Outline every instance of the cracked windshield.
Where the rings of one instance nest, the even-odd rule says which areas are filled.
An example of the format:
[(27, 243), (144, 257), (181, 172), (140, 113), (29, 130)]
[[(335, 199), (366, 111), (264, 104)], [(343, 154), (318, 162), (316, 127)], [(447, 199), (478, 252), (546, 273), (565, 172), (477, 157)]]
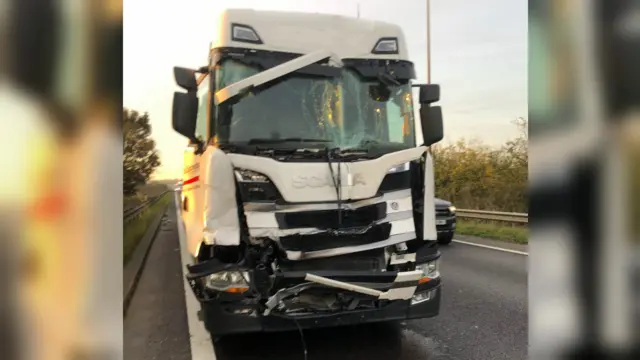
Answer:
[[(398, 85), (386, 86), (375, 80), (363, 79), (355, 70), (344, 69), (340, 77), (331, 78), (292, 73), (242, 97), (225, 112), (225, 116), (216, 117), (217, 138), (220, 143), (245, 143), (253, 139), (265, 139), (274, 140), (292, 138), (317, 139), (318, 142), (305, 143), (305, 147), (331, 147), (369, 149), (382, 152), (395, 151), (415, 146), (414, 127), (411, 87), (407, 81)], [(216, 70), (216, 91), (259, 72), (261, 69), (233, 60), (227, 60)]]

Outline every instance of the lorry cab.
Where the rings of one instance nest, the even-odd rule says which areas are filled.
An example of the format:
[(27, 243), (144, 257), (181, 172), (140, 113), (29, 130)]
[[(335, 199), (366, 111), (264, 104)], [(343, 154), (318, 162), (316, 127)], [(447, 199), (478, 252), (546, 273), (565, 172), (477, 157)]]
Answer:
[[(397, 25), (333, 15), (233, 9), (222, 14), (217, 38), (209, 46), (209, 63), (197, 69), (173, 68), (177, 84), (184, 90), (174, 93), (173, 128), (190, 140), (185, 152), (181, 207), (187, 235), (188, 248), (194, 260), (186, 278), (203, 306), (205, 323), (210, 332), (220, 334), (320, 326), (436, 316), (439, 310), (440, 290), (432, 160), (427, 147), (443, 139), (441, 108), (431, 105), (440, 99), (438, 85), (414, 85), (415, 69), (408, 57), (404, 34)], [(412, 86), (419, 88), (420, 121), (424, 142), (417, 145)]]

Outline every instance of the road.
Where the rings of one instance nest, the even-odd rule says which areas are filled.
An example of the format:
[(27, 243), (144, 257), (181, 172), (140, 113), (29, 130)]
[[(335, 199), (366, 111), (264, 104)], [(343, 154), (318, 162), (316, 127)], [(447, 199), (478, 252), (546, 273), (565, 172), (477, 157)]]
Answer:
[[(436, 318), (395, 323), (303, 331), (309, 359), (365, 359), (369, 360), (388, 359), (471, 359), (476, 360), (527, 359), (527, 256), (459, 243), (442, 248), (443, 300), (440, 315)], [(190, 304), (190, 310), (186, 310), (178, 227), (177, 229), (175, 207), (171, 205), (150, 253), (137, 290), (131, 302), (124, 327), (125, 359), (174, 360), (304, 359), (303, 348), (299, 332), (246, 335), (224, 338), (213, 345), (208, 340), (204, 341), (201, 328), (197, 326), (197, 305)]]

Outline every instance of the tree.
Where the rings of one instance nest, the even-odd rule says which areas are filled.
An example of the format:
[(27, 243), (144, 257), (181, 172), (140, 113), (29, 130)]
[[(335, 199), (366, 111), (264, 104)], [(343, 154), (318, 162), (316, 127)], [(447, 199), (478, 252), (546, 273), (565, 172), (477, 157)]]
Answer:
[(150, 137), (151, 133), (151, 127), (148, 113), (141, 114), (134, 110), (123, 108), (123, 141), (124, 145), (123, 154), (123, 189), (124, 195), (134, 195), (137, 187), (146, 183), (155, 169), (160, 165), (159, 157), (155, 145), (155, 141)]
[(512, 156), (514, 161), (518, 162), (518, 166), (523, 166), (526, 168), (528, 165), (528, 123), (526, 119), (519, 117), (513, 123), (518, 127), (520, 134), (517, 138), (507, 142), (505, 146), (505, 150)]
[(506, 142), (500, 147), (492, 147), (484, 145), (480, 142), (466, 141), (462, 139), (451, 145), (437, 144), (432, 147), (435, 169), (435, 184), (436, 196), (453, 202), (458, 208), (522, 212), (527, 212), (528, 206), (527, 196), (528, 156), (527, 121), (523, 118), (517, 118), (514, 123), (520, 130), (519, 136)]

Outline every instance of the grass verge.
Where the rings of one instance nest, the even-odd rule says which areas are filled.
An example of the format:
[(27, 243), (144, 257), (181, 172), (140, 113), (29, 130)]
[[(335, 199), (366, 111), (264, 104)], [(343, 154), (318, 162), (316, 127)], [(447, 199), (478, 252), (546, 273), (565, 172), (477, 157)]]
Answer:
[(167, 193), (157, 202), (148, 208), (144, 210), (142, 214), (137, 218), (133, 220), (124, 226), (123, 235), (123, 255), (124, 265), (126, 265), (138, 244), (145, 234), (154, 219), (170, 200), (171, 193)]
[(462, 235), (468, 235), (499, 240), (521, 244), (528, 244), (528, 227), (506, 225), (493, 222), (484, 222), (462, 219), (457, 219), (456, 233)]

